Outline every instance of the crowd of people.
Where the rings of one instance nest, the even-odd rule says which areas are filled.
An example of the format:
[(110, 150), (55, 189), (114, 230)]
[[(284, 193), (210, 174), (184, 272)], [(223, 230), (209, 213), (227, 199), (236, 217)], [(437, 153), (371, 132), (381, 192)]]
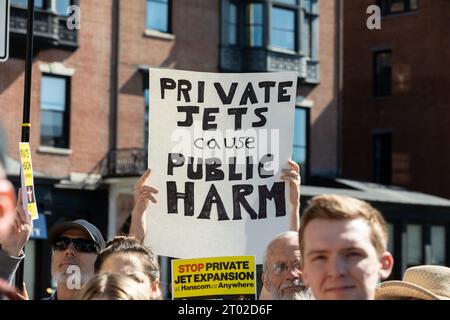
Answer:
[[(442, 266), (418, 266), (407, 269), (401, 281), (382, 281), (390, 276), (394, 262), (392, 256), (387, 250), (387, 226), (382, 214), (366, 202), (350, 197), (334, 195), (320, 195), (311, 199), (300, 220), (299, 208), (300, 188), (299, 165), (289, 160), (288, 168), (283, 170), (283, 178), (290, 186), (289, 198), (291, 205), (289, 230), (277, 236), (267, 244), (263, 259), (262, 289), (258, 298), (278, 300), (353, 300), (395, 299), (404, 300), (433, 300), (450, 299), (450, 268)], [(49, 240), (52, 244), (51, 273), (56, 283), (56, 290), (45, 300), (156, 300), (163, 299), (160, 282), (160, 270), (157, 259), (151, 248), (142, 243), (148, 230), (145, 215), (149, 202), (156, 202), (158, 190), (146, 185), (151, 173), (148, 169), (136, 184), (134, 191), (135, 200), (129, 235), (116, 237), (107, 243), (98, 228), (87, 221), (81, 219), (56, 225), (49, 231)], [(20, 189), (16, 198), (13, 185), (7, 180), (5, 171), (4, 150), (1, 144), (4, 139), (0, 138), (0, 297), (13, 300), (27, 299), (26, 287), (16, 288), (12, 283), (19, 264), (24, 258), (23, 249), (30, 236), (33, 226), (29, 216), (24, 213)]]

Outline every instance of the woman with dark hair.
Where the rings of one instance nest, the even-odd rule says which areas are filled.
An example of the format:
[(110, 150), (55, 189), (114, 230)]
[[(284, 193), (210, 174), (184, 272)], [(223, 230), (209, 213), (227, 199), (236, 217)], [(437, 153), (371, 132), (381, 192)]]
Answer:
[(162, 298), (162, 294), (160, 288), (160, 272), (157, 260), (151, 249), (142, 244), (134, 238), (119, 236), (107, 243), (105, 248), (98, 256), (94, 266), (96, 274), (109, 273), (126, 275), (133, 278), (146, 293), (149, 300), (158, 300)]

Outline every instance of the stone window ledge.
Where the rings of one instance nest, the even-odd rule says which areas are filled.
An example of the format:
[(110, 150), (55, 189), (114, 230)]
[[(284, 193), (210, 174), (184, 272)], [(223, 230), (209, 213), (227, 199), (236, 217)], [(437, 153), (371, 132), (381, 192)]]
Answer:
[(174, 34), (166, 33), (155, 30), (150, 29), (146, 29), (144, 32), (144, 36), (148, 37), (161, 39), (166, 40), (175, 40), (175, 36)]

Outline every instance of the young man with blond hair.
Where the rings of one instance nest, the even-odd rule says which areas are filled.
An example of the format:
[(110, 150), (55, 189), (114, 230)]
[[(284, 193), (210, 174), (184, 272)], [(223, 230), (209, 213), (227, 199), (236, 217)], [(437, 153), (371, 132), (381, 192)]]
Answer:
[(392, 271), (393, 263), (392, 255), (387, 251), (387, 230), (386, 223), (381, 213), (366, 202), (350, 197), (334, 195), (322, 195), (312, 198), (302, 217), (299, 232), (299, 244), (304, 263), (302, 278), (306, 285), (310, 287), (315, 298), (319, 300), (374, 300), (376, 287), (379, 281), (388, 277)]

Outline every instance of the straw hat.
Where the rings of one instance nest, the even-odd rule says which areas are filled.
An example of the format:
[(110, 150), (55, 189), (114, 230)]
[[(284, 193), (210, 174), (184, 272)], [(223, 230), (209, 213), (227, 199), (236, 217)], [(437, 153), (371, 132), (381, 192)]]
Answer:
[(376, 291), (375, 299), (379, 300), (409, 298), (424, 300), (450, 300), (450, 268), (442, 266), (428, 265), (422, 265), (409, 268), (405, 271), (402, 281), (387, 281), (380, 284), (379, 285)]

